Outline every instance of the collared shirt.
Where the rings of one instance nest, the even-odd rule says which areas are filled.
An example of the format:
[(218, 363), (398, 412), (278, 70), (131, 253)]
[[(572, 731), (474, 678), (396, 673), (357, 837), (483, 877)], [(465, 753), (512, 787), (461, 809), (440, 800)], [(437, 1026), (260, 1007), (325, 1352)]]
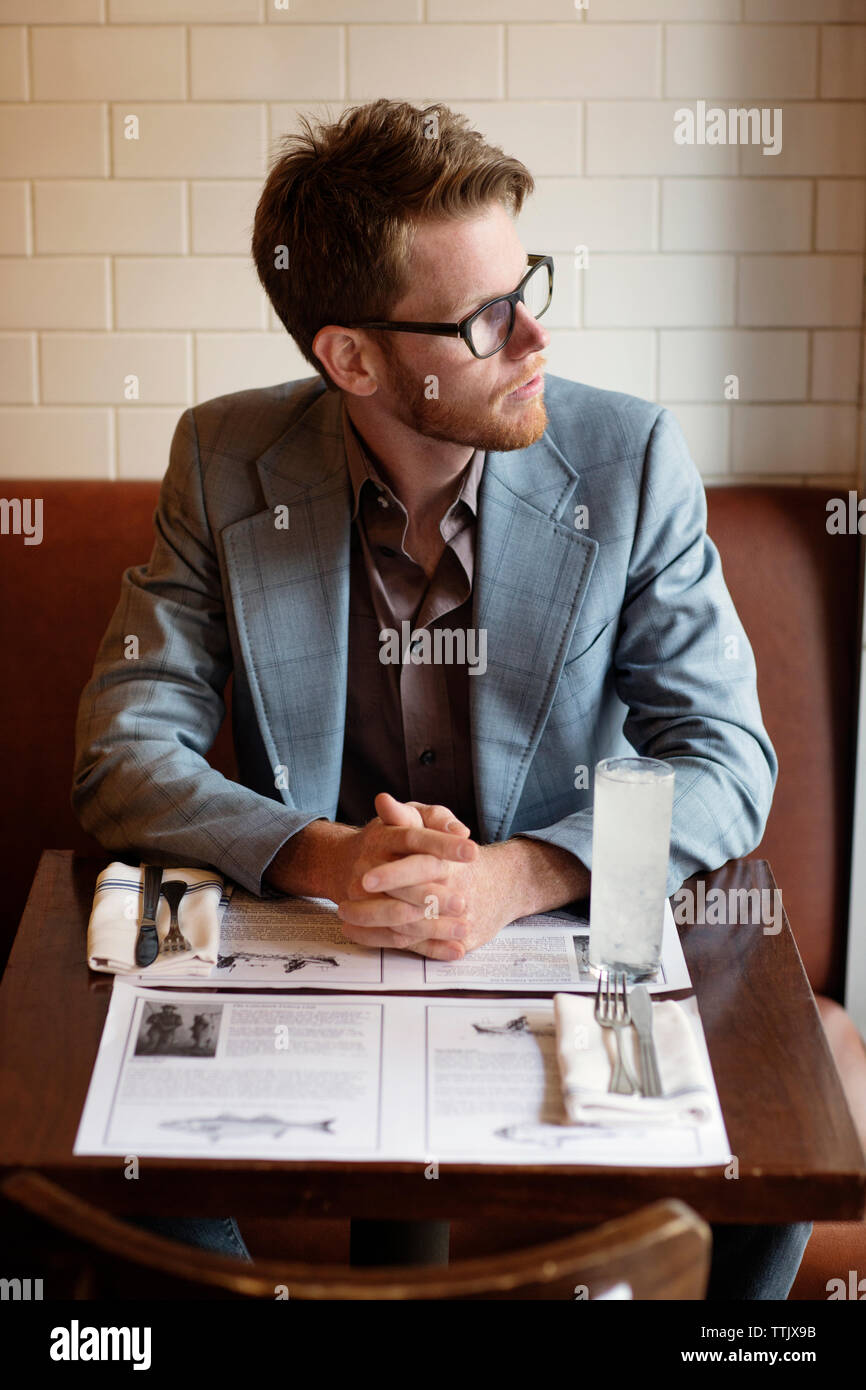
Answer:
[[(439, 655), (455, 650), (477, 661), (478, 646), (464, 636), (472, 626), (472, 595), (478, 492), (486, 454), (476, 449), (454, 489), (458, 492), (439, 525), (445, 546), (431, 580), (403, 545), (409, 521), (406, 509), (379, 474), (343, 404), (343, 435), (354, 500), (352, 519), (346, 726), (337, 820), (363, 826), (376, 814), (373, 797), (385, 790), (398, 799), (445, 805), (478, 836), (469, 728), (469, 683), (484, 676), (470, 674), (466, 661), (409, 661), (407, 637), (423, 630), (449, 629), (455, 636), (455, 649), (443, 644)], [(389, 644), (379, 637), (385, 628), (393, 634)], [(383, 663), (380, 653), (397, 658)]]

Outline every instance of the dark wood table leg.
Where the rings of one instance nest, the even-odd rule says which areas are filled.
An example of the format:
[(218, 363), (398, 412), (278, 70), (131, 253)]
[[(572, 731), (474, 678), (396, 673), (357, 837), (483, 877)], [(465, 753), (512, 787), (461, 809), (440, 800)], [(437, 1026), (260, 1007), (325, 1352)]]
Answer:
[(422, 1265), (447, 1265), (449, 1260), (450, 1221), (445, 1220), (377, 1220), (352, 1218), (350, 1225), (350, 1264), (355, 1266)]

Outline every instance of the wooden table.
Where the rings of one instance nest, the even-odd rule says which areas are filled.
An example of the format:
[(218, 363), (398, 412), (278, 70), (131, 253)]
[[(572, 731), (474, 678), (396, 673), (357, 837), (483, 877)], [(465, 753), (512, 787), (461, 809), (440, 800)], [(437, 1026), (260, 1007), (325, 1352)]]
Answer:
[[(681, 927), (681, 939), (697, 997), (738, 1176), (726, 1179), (718, 1169), (631, 1169), (441, 1164), (438, 1180), (425, 1180), (420, 1163), (270, 1161), (145, 1158), (137, 1181), (124, 1181), (121, 1157), (73, 1155), (72, 1150), (108, 1006), (112, 980), (87, 970), (84, 938), (97, 874), (105, 862), (77, 858), (69, 851), (44, 852), (0, 989), (0, 1171), (30, 1166), (115, 1214), (218, 1215), (442, 1220), (446, 1218), (573, 1220), (577, 1226), (610, 1218), (662, 1197), (678, 1196), (712, 1223), (857, 1220), (866, 1207), (866, 1164), (787, 919), (778, 935), (765, 935), (761, 925)], [(741, 860), (703, 876), (708, 889), (776, 889), (768, 863)]]

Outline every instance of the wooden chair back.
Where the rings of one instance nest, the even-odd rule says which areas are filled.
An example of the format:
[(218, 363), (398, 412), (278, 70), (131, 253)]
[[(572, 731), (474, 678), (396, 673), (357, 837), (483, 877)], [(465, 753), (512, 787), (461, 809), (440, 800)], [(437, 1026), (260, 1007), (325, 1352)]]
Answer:
[(660, 1201), (598, 1227), (540, 1245), (443, 1265), (376, 1268), (313, 1264), (279, 1260), (243, 1261), (187, 1246), (138, 1228), (87, 1202), (36, 1171), (17, 1170), (0, 1181), (2, 1196), (81, 1242), (81, 1267), (73, 1297), (155, 1297), (289, 1299), (311, 1301), (517, 1300), (593, 1299), (610, 1295), (641, 1300), (701, 1300), (706, 1292), (712, 1239), (709, 1226), (690, 1208), (678, 1200)]

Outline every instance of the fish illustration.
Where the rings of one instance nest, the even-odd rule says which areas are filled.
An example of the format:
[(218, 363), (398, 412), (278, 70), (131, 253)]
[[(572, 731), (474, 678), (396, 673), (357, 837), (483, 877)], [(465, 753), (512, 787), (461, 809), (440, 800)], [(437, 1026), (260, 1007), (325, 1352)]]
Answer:
[[(551, 1149), (555, 1149), (576, 1141), (584, 1142), (587, 1137), (586, 1128), (581, 1126), (574, 1126), (528, 1122), (523, 1122), (505, 1126), (494, 1131), (494, 1137), (515, 1143)], [(593, 1126), (592, 1135), (593, 1139), (597, 1139), (602, 1131)]]
[(504, 1025), (488, 1026), (476, 1023), (471, 1024), (476, 1032), (484, 1034), (493, 1034), (505, 1036), (513, 1036), (521, 1034), (528, 1034), (534, 1036), (546, 1036), (555, 1034), (555, 1025), (543, 1025), (535, 1028), (531, 1027), (525, 1014), (508, 1021)]
[(255, 966), (263, 966), (275, 961), (282, 961), (285, 974), (292, 973), (303, 968), (308, 964), (319, 964), (336, 968), (340, 965), (336, 958), (317, 955), (307, 955), (297, 952), (286, 955), (279, 953), (263, 953), (239, 951), (228, 955), (217, 955), (217, 969), (231, 972), (240, 961)]
[(334, 1135), (331, 1127), (335, 1122), (335, 1117), (317, 1122), (288, 1121), (274, 1115), (264, 1114), (248, 1117), (223, 1112), (215, 1116), (195, 1117), (160, 1122), (160, 1127), (188, 1133), (205, 1135), (214, 1142), (232, 1135), (236, 1137), (247, 1137), (259, 1133), (269, 1132), (271, 1138), (280, 1138), (289, 1129), (304, 1129)]
[(302, 968), (306, 965), (312, 963), (330, 966), (337, 969), (339, 963), (335, 958), (315, 955), (297, 955), (286, 958), (284, 967), (285, 973), (291, 973)]

